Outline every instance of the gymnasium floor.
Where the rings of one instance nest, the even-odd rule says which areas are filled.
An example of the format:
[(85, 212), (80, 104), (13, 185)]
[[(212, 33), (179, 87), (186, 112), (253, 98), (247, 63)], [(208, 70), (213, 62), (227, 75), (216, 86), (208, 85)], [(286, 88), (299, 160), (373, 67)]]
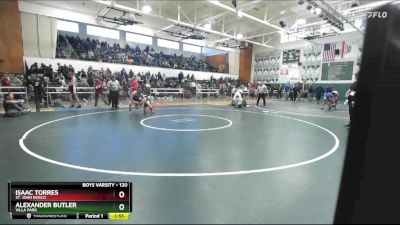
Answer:
[[(346, 144), (348, 129), (343, 126), (349, 122), (345, 105), (340, 105), (336, 111), (322, 111), (317, 104), (268, 101), (266, 108), (258, 108), (253, 105), (243, 109), (235, 109), (229, 106), (208, 104), (163, 106), (155, 109), (157, 113), (143, 115), (143, 111), (129, 112), (125, 107), (118, 110), (104, 109), (33, 113), (22, 117), (0, 119), (1, 132), (0, 139), (2, 155), (0, 159), (0, 178), (3, 182), (0, 202), (7, 202), (7, 181), (133, 181), (133, 211), (131, 219), (122, 223), (332, 223)], [(0, 204), (0, 224), (25, 223), (30, 221), (11, 221), (7, 212), (7, 204)], [(52, 224), (59, 223), (80, 224), (83, 220), (71, 221), (46, 221)], [(110, 223), (110, 221), (84, 221), (88, 223)]]

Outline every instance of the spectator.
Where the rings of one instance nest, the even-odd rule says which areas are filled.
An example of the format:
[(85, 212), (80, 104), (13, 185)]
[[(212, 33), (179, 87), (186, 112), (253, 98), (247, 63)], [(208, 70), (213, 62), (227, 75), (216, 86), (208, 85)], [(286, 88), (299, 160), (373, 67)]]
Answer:
[(317, 103), (318, 105), (320, 101), (323, 93), (324, 92), (324, 88), (320, 85), (315, 89), (315, 95)]
[(310, 102), (312, 102), (314, 97), (314, 89), (313, 85), (310, 85), (309, 89), (308, 90), (308, 96), (307, 96)]
[(96, 75), (95, 78), (95, 102), (94, 106), (97, 107), (99, 97), (101, 98), (105, 105), (109, 105), (109, 104), (106, 100), (106, 98), (103, 93), (105, 86), (103, 81), (101, 80), (99, 75)]
[(355, 112), (354, 108), (356, 103), (356, 96), (358, 89), (358, 85), (359, 73), (358, 71), (355, 75), (355, 79), (356, 79), (352, 84), (348, 91), (346, 93), (347, 103), (349, 107), (349, 113), (350, 119), (349, 124), (346, 125), (346, 127), (351, 127), (354, 123), (354, 118)]
[(293, 96), (291, 100), (292, 100), (292, 103), (296, 103), (298, 96), (299, 92), (299, 88), (297, 84), (295, 84), (292, 89), (292, 92)]
[(287, 101), (289, 97), (290, 87), (290, 82), (287, 82), (284, 87), (285, 95), (285, 100)]
[(259, 85), (257, 89), (258, 97), (256, 105), (258, 106), (258, 104), (261, 98), (263, 99), (263, 104), (265, 108), (266, 104), (265, 95), (267, 94), (268, 90), (266, 85), (264, 84), (260, 85)]
[(139, 87), (139, 82), (138, 84), (137, 76), (134, 76), (131, 81), (131, 88), (130, 90), (131, 92), (138, 91)]
[(184, 73), (183, 75), (182, 70), (178, 75), (178, 80), (180, 84), (184, 78)]
[(9, 75), (5, 74), (4, 74), (1, 80), (1, 85), (4, 86), (10, 86), (11, 79)]

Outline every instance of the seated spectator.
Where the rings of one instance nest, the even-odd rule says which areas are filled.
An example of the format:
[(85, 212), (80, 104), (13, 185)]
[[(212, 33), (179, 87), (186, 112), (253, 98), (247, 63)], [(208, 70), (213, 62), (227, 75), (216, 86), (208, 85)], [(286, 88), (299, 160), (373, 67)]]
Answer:
[(1, 80), (1, 85), (4, 86), (10, 86), (11, 79), (9, 75), (5, 74), (4, 74)]
[(14, 76), (10, 79), (9, 87), (10, 86), (18, 87), (23, 86), (23, 83), (18, 77)]

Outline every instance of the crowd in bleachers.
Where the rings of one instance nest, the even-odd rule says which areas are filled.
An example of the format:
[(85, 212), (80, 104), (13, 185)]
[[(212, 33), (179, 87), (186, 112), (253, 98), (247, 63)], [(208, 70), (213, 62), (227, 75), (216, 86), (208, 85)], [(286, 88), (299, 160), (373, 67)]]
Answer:
[[(210, 79), (202, 80), (197, 79), (193, 74), (185, 74), (181, 72), (174, 77), (168, 77), (160, 72), (153, 74), (149, 72), (134, 72), (131, 70), (127, 71), (124, 67), (121, 71), (116, 72), (112, 72), (109, 68), (97, 70), (90, 67), (86, 70), (77, 70), (71, 65), (63, 65), (58, 63), (54, 69), (52, 65), (47, 65), (35, 63), (29, 67), (24, 75), (20, 75), (19, 82), (13, 82), (18, 84), (18, 86), (24, 86), (28, 87), (28, 92), (34, 93), (35, 89), (41, 89), (41, 92), (45, 92), (47, 87), (57, 87), (66, 86), (68, 83), (68, 74), (72, 72), (75, 76), (77, 81), (77, 87), (94, 87), (94, 80), (97, 75), (105, 84), (110, 80), (112, 76), (116, 77), (123, 89), (121, 93), (123, 95), (128, 95), (132, 79), (136, 77), (139, 82), (139, 86), (145, 93), (150, 94), (150, 88), (182, 88), (185, 90), (189, 90), (194, 95), (196, 88), (207, 89), (219, 89), (221, 94), (229, 96), (234, 88), (244, 87), (248, 84), (242, 82), (238, 79), (234, 79), (226, 77), (217, 79), (212, 76)], [(8, 86), (11, 84), (4, 81), (4, 85)], [(6, 78), (1, 79), (6, 81)]]
[[(144, 66), (151, 66), (186, 70), (201, 71), (217, 71), (217, 69), (209, 67), (202, 58), (200, 59), (194, 56), (186, 57), (182, 55), (172, 54), (166, 54), (161, 51), (157, 52), (152, 48), (147, 45), (145, 49), (141, 49), (138, 45), (135, 47), (126, 44), (125, 48), (121, 47), (119, 43), (115, 43), (112, 45), (104, 41), (100, 41), (97, 39), (89, 39), (91, 38), (82, 39), (78, 36), (58, 35), (58, 39), (56, 53), (56, 58), (68, 58), (113, 63), (119, 63)], [(71, 46), (71, 51), (69, 55), (66, 53), (68, 48), (65, 46)]]

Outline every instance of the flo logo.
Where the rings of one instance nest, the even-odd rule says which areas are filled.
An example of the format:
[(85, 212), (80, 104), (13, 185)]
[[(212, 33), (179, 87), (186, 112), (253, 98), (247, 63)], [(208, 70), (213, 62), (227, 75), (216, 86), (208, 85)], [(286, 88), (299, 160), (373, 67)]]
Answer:
[(377, 12), (376, 11), (374, 12), (368, 12), (368, 14), (367, 18), (378, 18), (382, 19), (387, 18), (387, 12), (379, 12), (381, 11)]

